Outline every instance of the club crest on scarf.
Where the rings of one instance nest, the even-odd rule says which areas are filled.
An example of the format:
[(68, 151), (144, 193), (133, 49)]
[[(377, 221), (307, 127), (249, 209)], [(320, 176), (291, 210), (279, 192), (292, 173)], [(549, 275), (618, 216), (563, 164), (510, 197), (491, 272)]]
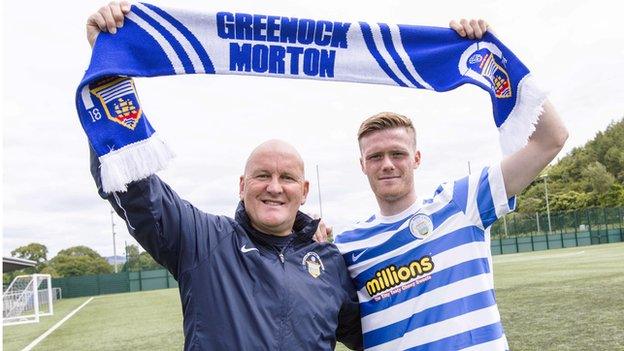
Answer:
[(467, 49), (462, 56), (462, 61), (465, 60), (464, 62), (460, 62), (460, 72), (464, 66), (466, 71), (466, 75), (490, 86), (497, 98), (508, 98), (512, 97), (512, 90), (509, 75), (504, 66), (504, 59), (498, 47), (491, 43), (482, 42), (474, 44)]
[(106, 80), (94, 87), (89, 91), (99, 99), (109, 120), (117, 123), (129, 129), (134, 130), (142, 114), (137, 95), (132, 79), (128, 78), (117, 78), (110, 81)]
[[(206, 13), (174, 9), (162, 9), (153, 5), (136, 3), (132, 5), (130, 25), (119, 29), (120, 35), (103, 37), (95, 43), (92, 60), (76, 92), (76, 104), (81, 124), (102, 164), (102, 186), (105, 192), (125, 191), (128, 183), (143, 178), (165, 168), (173, 153), (156, 134), (143, 111), (135, 87), (129, 77), (140, 77), (191, 74), (233, 74), (293, 77), (331, 81), (383, 84), (442, 92), (454, 89), (464, 84), (474, 84), (487, 91), (492, 99), (494, 123), (499, 129), (504, 154), (509, 154), (525, 145), (545, 96), (530, 76), (530, 72), (514, 54), (494, 36), (486, 33), (482, 40), (475, 41), (453, 34), (451, 29), (422, 26), (379, 23), (334, 21), (233, 12)], [(310, 264), (310, 272), (316, 272), (315, 265)]]

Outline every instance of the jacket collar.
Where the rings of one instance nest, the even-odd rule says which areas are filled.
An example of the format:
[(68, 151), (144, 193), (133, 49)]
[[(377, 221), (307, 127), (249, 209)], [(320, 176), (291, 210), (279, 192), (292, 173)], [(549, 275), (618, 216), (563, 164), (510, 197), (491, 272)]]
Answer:
[[(302, 241), (311, 240), (317, 229), (320, 219), (314, 219), (300, 211), (297, 212), (293, 228), (293, 232), (294, 240)], [(247, 233), (255, 239), (263, 241), (257, 233), (262, 233), (253, 227), (249, 217), (245, 209), (243, 201), (240, 201), (235, 213), (235, 221), (244, 228)]]

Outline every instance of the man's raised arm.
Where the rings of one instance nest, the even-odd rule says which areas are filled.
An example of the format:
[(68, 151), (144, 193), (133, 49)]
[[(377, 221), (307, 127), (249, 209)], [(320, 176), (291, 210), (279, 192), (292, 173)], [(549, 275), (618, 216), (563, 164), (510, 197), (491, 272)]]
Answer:
[[(535, 131), (530, 138), (526, 146), (504, 159), (501, 165), (506, 191), (509, 197), (516, 195), (526, 188), (545, 167), (553, 160), (563, 147), (568, 136), (568, 132), (559, 116), (550, 102), (547, 99), (543, 105), (543, 111), (537, 123)], [(449, 24), (450, 28), (456, 31), (460, 36), (472, 39), (481, 39), (484, 33), (493, 31), (484, 20), (470, 20), (462, 19), (458, 21), (453, 20)]]
[[(181, 198), (165, 183), (155, 175), (128, 184), (126, 192), (104, 192), (102, 184), (100, 162), (92, 146), (90, 150), (91, 172), (101, 197), (109, 201), (117, 214), (125, 221), (129, 232), (156, 261), (167, 268), (177, 280), (180, 273), (208, 254), (217, 241), (215, 238), (217, 231), (215, 227), (221, 225), (217, 217), (203, 213)], [(123, 27), (124, 17), (130, 10), (130, 6), (125, 2), (111, 2), (89, 17), (87, 24), (87, 38), (92, 48), (100, 32), (109, 32), (115, 35), (116, 29)]]
[(529, 139), (528, 144), (521, 149), (503, 159), (501, 166), (507, 195), (510, 197), (518, 194), (524, 190), (546, 166), (553, 160), (563, 147), (565, 142), (568, 137), (568, 132), (559, 116), (550, 102), (546, 100), (543, 106), (543, 112), (539, 118), (536, 129)]

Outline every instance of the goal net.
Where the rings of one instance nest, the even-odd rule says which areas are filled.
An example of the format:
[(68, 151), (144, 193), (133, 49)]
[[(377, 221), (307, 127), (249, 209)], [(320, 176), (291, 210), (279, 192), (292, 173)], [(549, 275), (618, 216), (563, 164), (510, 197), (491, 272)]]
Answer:
[(53, 292), (51, 281), (51, 276), (47, 274), (34, 274), (16, 276), (9, 286), (3, 293), (3, 325), (8, 325), (39, 322), (40, 316), (53, 315), (53, 301), (57, 296)]

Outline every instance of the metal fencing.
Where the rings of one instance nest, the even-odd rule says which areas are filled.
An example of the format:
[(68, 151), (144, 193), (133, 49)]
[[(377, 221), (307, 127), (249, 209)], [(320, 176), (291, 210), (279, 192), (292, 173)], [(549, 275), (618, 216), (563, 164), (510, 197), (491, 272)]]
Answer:
[(133, 272), (124, 272), (112, 274), (89, 275), (72, 277), (58, 278), (52, 279), (52, 286), (62, 290), (63, 298), (68, 298), (86, 296), (150, 290), (178, 287), (177, 283), (171, 274), (165, 269)]
[(615, 208), (590, 208), (572, 211), (545, 213), (537, 213), (533, 215), (517, 214), (510, 214), (499, 220), (491, 228), (491, 245), (492, 255), (533, 251), (607, 243), (624, 241), (624, 207)]
[[(573, 211), (546, 213), (538, 213), (534, 215), (510, 214), (497, 221), (491, 228), (491, 250), (494, 255), (590, 245), (624, 241), (624, 208), (592, 208)], [(52, 287), (61, 289), (64, 298), (160, 289), (178, 287), (177, 283), (171, 274), (165, 269), (156, 270), (60, 278), (52, 279)]]

